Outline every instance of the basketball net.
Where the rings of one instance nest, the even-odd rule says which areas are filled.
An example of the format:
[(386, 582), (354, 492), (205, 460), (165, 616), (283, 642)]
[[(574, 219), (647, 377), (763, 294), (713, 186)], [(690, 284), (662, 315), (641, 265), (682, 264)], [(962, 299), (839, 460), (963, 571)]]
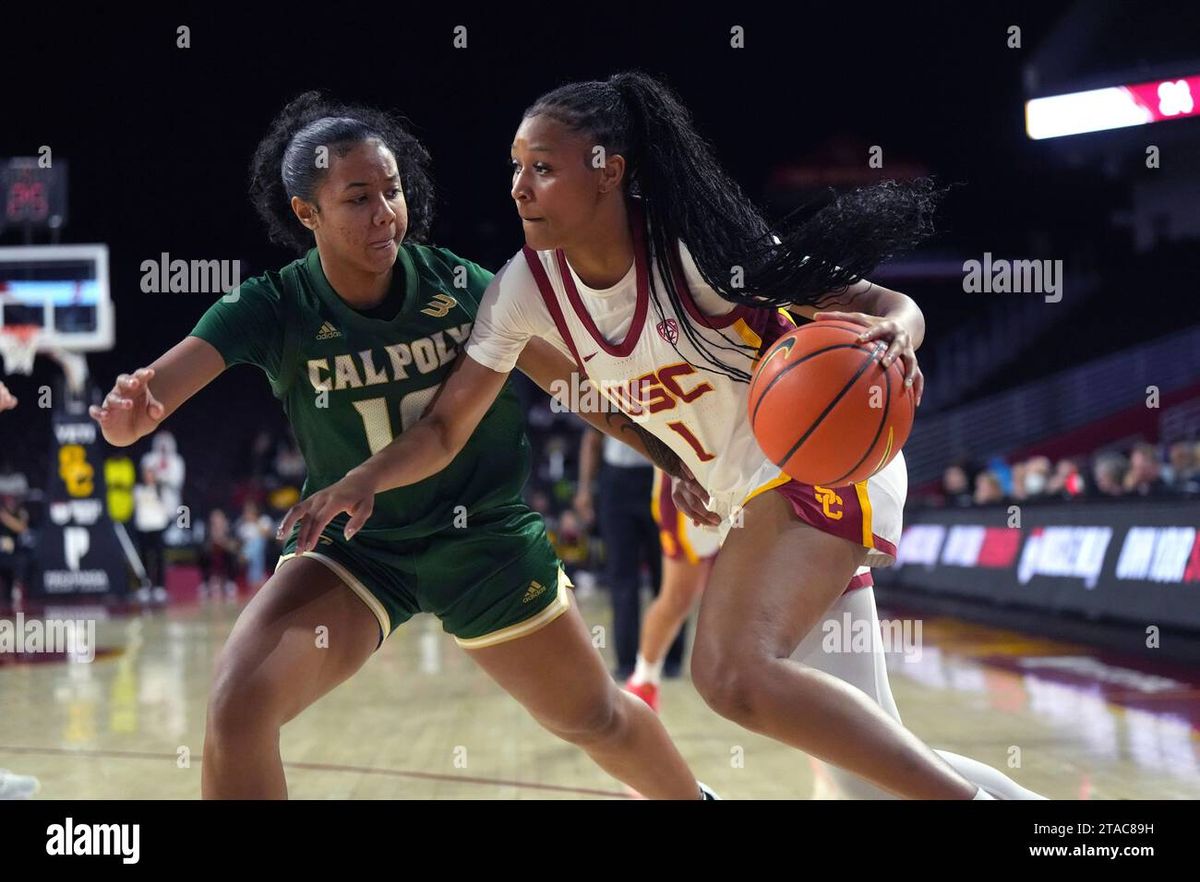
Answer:
[(2, 325), (0, 329), (0, 353), (3, 357), (5, 374), (31, 374), (38, 348), (39, 325)]

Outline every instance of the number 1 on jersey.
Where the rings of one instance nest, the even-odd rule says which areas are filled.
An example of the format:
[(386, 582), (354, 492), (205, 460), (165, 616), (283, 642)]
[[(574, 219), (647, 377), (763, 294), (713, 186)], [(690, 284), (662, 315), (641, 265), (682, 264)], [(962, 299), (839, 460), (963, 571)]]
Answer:
[(706, 462), (715, 458), (715, 455), (710, 453), (705, 450), (699, 441), (685, 424), (681, 421), (668, 422), (667, 426), (679, 434), (693, 449), (701, 462)]

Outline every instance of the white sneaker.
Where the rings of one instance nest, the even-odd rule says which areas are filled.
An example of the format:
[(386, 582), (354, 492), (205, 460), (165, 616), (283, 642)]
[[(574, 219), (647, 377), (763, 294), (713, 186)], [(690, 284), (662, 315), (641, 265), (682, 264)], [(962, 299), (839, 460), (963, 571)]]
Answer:
[(9, 800), (28, 799), (40, 790), (40, 783), (37, 778), (30, 776), (18, 775), (6, 769), (0, 769), (0, 800)]
[(697, 782), (704, 800), (721, 800), (721, 797), (714, 792), (710, 787), (701, 782)]

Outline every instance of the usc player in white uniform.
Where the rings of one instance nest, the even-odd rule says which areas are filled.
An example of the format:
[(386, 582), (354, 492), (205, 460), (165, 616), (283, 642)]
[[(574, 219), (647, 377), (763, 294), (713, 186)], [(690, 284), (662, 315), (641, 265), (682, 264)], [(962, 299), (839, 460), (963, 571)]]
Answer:
[[(882, 185), (841, 198), (802, 223), (772, 229), (716, 162), (682, 106), (662, 84), (642, 74), (628, 72), (602, 82), (570, 83), (542, 96), (525, 113), (512, 144), (513, 194), (527, 246), (497, 275), (485, 295), (464, 355), (423, 418), (341, 481), (294, 507), (283, 528), (301, 519), (300, 547), (308, 547), (337, 512), (348, 511), (350, 532), (369, 517), (375, 493), (421, 481), (452, 460), (496, 397), (527, 341), (539, 336), (570, 357), (610, 404), (630, 417), (640, 438), (661, 464), (681, 460), (686, 469), (673, 498), (684, 511), (716, 529), (723, 542), (703, 595), (691, 665), (692, 680), (710, 708), (745, 727), (801, 749), (837, 768), (851, 795), (954, 799), (1033, 796), (981, 762), (933, 751), (902, 726), (892, 704), (878, 640), (868, 653), (829, 653), (821, 645), (821, 622), (829, 616), (875, 617), (868, 567), (894, 563), (907, 482), (902, 454), (862, 484), (837, 488), (811, 487), (784, 476), (758, 447), (746, 419), (747, 382), (760, 353), (791, 326), (781, 306), (808, 318), (843, 318), (864, 324), (863, 342), (875, 341), (884, 365), (900, 357), (919, 401), (923, 381), (913, 354), (925, 332), (922, 313), (907, 296), (867, 282), (861, 274), (926, 235), (932, 198), (927, 186)], [(827, 305), (855, 311), (822, 312)]]

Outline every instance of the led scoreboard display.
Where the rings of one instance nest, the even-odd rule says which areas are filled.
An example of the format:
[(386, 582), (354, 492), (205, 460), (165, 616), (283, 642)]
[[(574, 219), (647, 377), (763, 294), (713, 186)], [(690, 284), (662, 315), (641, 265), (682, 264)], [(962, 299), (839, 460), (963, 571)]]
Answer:
[(67, 172), (65, 160), (56, 160), (47, 168), (38, 157), (18, 157), (5, 160), (0, 168), (0, 230), (9, 225), (56, 229), (65, 225), (67, 218)]

